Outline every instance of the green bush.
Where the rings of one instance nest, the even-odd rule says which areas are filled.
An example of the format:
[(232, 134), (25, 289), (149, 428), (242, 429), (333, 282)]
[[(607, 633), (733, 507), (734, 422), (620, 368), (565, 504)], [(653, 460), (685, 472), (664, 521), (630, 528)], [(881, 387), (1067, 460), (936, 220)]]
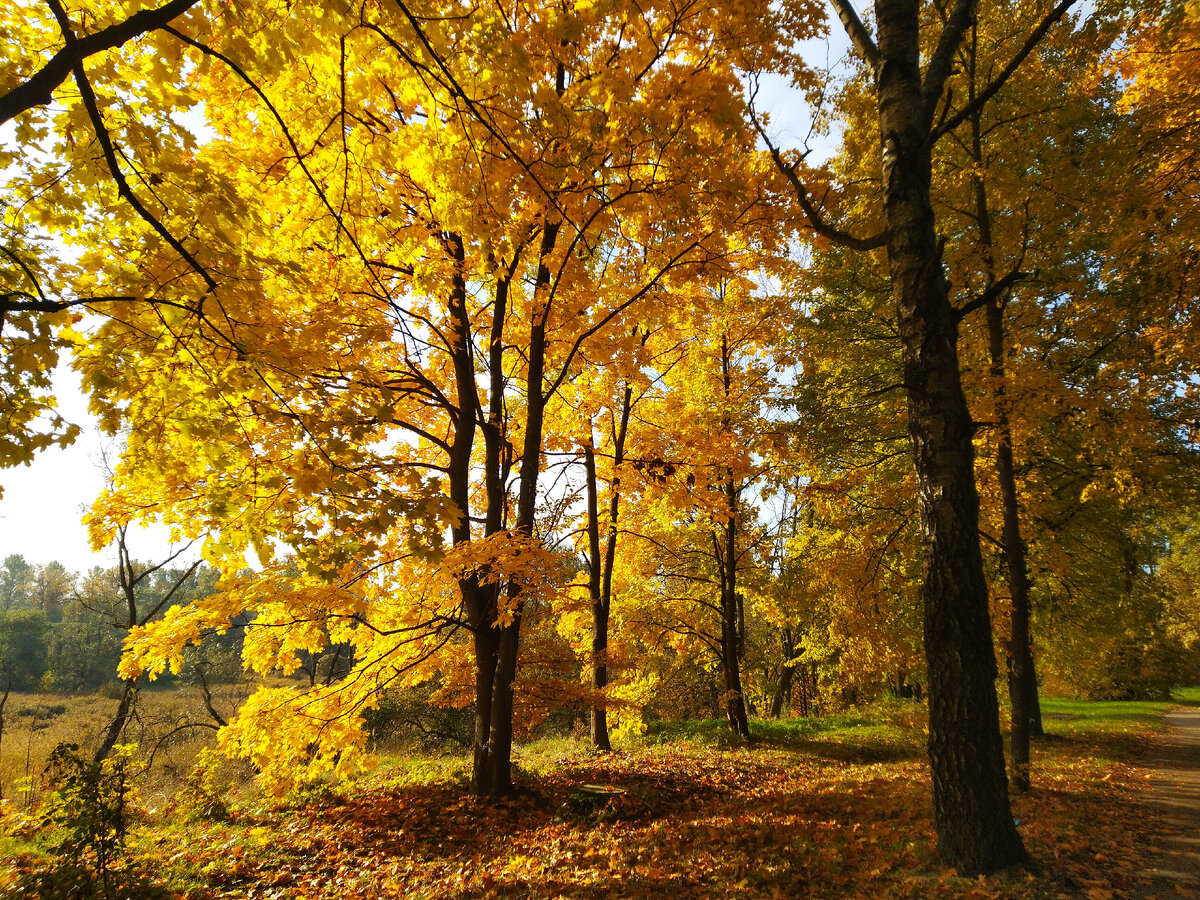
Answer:
[(51, 848), (59, 859), (59, 866), (46, 876), (75, 896), (116, 897), (118, 892), (114, 870), (123, 853), (130, 820), (131, 778), (137, 764), (132, 759), (133, 745), (119, 745), (112, 756), (99, 762), (86, 758), (75, 744), (59, 744), (51, 753), (47, 767), (49, 791), (43, 810), (43, 824), (51, 828), (54, 838)]

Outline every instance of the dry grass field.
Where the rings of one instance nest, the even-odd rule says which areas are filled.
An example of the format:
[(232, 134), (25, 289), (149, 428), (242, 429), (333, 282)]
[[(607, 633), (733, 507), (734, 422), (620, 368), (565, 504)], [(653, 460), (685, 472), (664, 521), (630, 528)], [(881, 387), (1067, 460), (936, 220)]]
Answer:
[[(103, 692), (86, 694), (35, 693), (10, 695), (4, 709), (3, 735), (0, 739), (0, 796), (21, 807), (33, 806), (43, 786), (47, 757), (59, 743), (75, 743), (86, 752), (95, 747), (118, 708), (119, 696)], [(199, 750), (215, 745), (215, 733), (199, 687), (179, 686), (140, 691), (133, 720), (129, 723), (121, 740), (139, 745), (138, 758), (145, 766), (138, 779), (138, 790), (142, 803), (150, 809), (166, 803), (187, 775)], [(219, 686), (214, 692), (214, 705), (229, 716), (242, 703), (249, 689), (244, 685)]]

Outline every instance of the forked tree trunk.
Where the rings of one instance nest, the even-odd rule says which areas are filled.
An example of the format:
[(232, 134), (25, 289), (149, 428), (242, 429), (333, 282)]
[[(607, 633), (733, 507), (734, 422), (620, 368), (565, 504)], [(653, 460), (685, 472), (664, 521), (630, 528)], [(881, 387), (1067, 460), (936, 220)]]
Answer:
[[(477, 575), (469, 575), (458, 582), (474, 641), (476, 673), (476, 713), (471, 792), (477, 796), (500, 797), (512, 791), (513, 697), (519, 651), (523, 600), (515, 586), (509, 585), (507, 599), (514, 609), (510, 621), (502, 625), (498, 617), (502, 587), (480, 583)], [(456, 410), (447, 469), (451, 498), (461, 515), (450, 530), (456, 547), (472, 540), (470, 511), (471, 461), (478, 401), (465, 277), (465, 256), (461, 238), (451, 233), (444, 238), (456, 268), (447, 309), (453, 322), (451, 355), (457, 384)], [(535, 514), (546, 399), (543, 390), (548, 306), (543, 295), (551, 277), (545, 261), (556, 243), (559, 224), (544, 224), (534, 294), (536, 308), (531, 321), (525, 380), (526, 417), (519, 472), (520, 482), (514, 530), (532, 537)], [(498, 533), (504, 526), (506, 463), (503, 457), (501, 427), (504, 391), (503, 358), (503, 331), (509, 285), (516, 270), (517, 262), (497, 283), (489, 348), (490, 375), (488, 417), (484, 427), (485, 537)]]
[(988, 872), (1026, 862), (1028, 858), (1014, 824), (1010, 806), (995, 687), (996, 666), (978, 531), (978, 498), (974, 479), (973, 426), (961, 385), (957, 349), (957, 318), (950, 302), (931, 202), (932, 107), (923, 94), (918, 0), (877, 0), (878, 53), (877, 82), (889, 268), (901, 341), (910, 438), (917, 484), (923, 551), (924, 635), (929, 687), (929, 751), (939, 858), (964, 873)]

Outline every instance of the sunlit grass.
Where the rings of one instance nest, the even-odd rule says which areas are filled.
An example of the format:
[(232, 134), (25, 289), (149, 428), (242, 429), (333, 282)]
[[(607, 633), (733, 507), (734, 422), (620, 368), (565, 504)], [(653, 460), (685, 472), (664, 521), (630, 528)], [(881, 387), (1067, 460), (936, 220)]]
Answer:
[(1084, 736), (1106, 734), (1124, 734), (1161, 729), (1163, 714), (1175, 704), (1169, 702), (1149, 701), (1095, 701), (1048, 697), (1042, 697), (1041, 705), (1046, 732), (1063, 735)]

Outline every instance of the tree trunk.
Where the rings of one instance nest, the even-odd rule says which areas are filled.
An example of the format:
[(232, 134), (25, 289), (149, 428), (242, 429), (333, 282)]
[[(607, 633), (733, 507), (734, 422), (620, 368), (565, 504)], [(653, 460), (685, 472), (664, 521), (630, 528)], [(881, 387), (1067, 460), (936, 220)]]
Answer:
[(1031, 737), (1040, 738), (1045, 736), (1042, 714), (1040, 705), (1039, 690), (1035, 663), (1031, 656), (1029, 672), (1030, 676), (1029, 683), (1030, 689), (1029, 706), (1030, 712), (1029, 725)]
[[(1009, 399), (1006, 386), (1004, 299), (993, 295), (985, 306), (989, 348), (990, 373), (995, 410), (997, 443), (995, 466), (1002, 503), (1002, 549), (1011, 597), (1008, 673), (1012, 724), (1010, 735), (1010, 772), (1014, 789), (1023, 793), (1030, 788), (1030, 742), (1032, 706), (1036, 701), (1036, 683), (1034, 679), (1030, 621), (1030, 591), (1017, 491)], [(984, 264), (985, 290), (992, 291), (998, 280), (986, 185), (982, 175), (984, 164), (981, 115), (977, 113), (970, 119), (972, 156), (977, 168), (973, 181), (977, 225)], [(975, 32), (973, 28), (970, 52), (971, 77), (969, 99), (974, 100)]]
[(909, 430), (917, 484), (923, 548), (923, 601), (930, 715), (929, 750), (939, 858), (964, 874), (989, 872), (1026, 862), (1028, 858), (1011, 816), (994, 678), (997, 674), (978, 531), (978, 497), (974, 481), (973, 426), (961, 385), (957, 351), (957, 323), (942, 265), (931, 200), (931, 114), (923, 95), (920, 62), (919, 3), (915, 0), (876, 0), (879, 39), (878, 92), (888, 259), (902, 347)]
[(106, 730), (99, 746), (93, 755), (93, 762), (99, 763), (106, 759), (116, 744), (123, 729), (131, 717), (137, 694), (136, 681), (127, 679), (123, 684), (123, 691), (116, 711)]
[[(737, 549), (737, 527), (740, 493), (731, 470), (726, 473), (725, 491), (727, 504), (726, 512), (727, 516), (721, 541), (714, 536), (714, 546), (721, 587), (721, 663), (723, 667), (726, 715), (732, 731), (747, 739), (750, 737), (746, 704), (740, 676), (740, 664), (744, 643), (744, 623), (737, 581), (738, 556)], [(731, 363), (727, 335), (722, 335), (722, 365), (724, 393), (727, 400), (731, 395)]]
[(790, 705), (790, 701), (795, 669), (790, 663), (795, 655), (791, 632), (790, 628), (782, 628), (781, 633), (781, 639), (783, 659), (773, 696), (769, 707), (768, 714), (770, 718), (777, 719), (781, 717), (785, 701)]
[[(0, 698), (0, 750), (2, 747), (5, 721), (4, 716), (4, 710), (10, 695), (12, 679), (8, 673), (4, 671), (5, 679), (5, 685), (3, 694)], [(2, 786), (2, 782), (0, 782), (0, 800), (3, 800)]]
[(608, 731), (605, 705), (601, 697), (607, 685), (607, 649), (609, 610), (602, 596), (602, 574), (600, 554), (600, 529), (597, 480), (594, 449), (590, 437), (584, 447), (588, 521), (589, 557), (589, 594), (592, 606), (593, 626), (591, 663), (592, 669), (591, 683), (596, 696), (591, 705), (589, 719), (591, 740), (594, 746), (603, 751), (611, 751)]
[(1023, 793), (1030, 788), (1030, 743), (1032, 707), (1037, 700), (1031, 641), (1030, 613), (1031, 609), (1024, 540), (1021, 533), (1011, 432), (1004, 386), (1003, 337), (1002, 311), (997, 302), (989, 303), (987, 310), (997, 408), (998, 436), (996, 467), (1003, 505), (1003, 527), (1002, 542), (1011, 596), (1009, 678), (1012, 725), (1010, 739), (1010, 761), (1013, 787)]

